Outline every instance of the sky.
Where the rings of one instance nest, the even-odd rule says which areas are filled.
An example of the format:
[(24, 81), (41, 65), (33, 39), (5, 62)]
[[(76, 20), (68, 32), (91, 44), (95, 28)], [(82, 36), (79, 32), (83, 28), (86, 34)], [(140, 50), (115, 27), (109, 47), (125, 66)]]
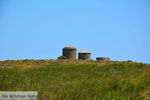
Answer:
[(132, 60), (138, 62), (150, 63), (150, 4), (150, 0), (0, 0), (0, 56), (0, 60), (4, 60), (29, 59), (57, 59), (57, 57), (62, 55), (62, 48), (69, 44), (70, 44), (77, 48), (78, 52), (85, 48), (92, 53), (92, 59), (96, 59), (96, 57), (109, 57), (113, 60), (124, 61), (128, 60)]

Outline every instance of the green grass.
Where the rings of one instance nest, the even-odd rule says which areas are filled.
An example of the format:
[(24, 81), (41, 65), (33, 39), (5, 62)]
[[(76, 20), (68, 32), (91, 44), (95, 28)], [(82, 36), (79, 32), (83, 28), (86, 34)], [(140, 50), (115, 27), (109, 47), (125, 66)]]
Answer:
[(33, 61), (22, 61), (21, 63), (17, 64), (15, 64), (19, 62), (17, 61), (13, 61), (12, 60), (13, 64), (9, 63), (12, 61), (7, 61), (9, 62), (1, 62), (1, 64), (5, 65), (5, 67), (0, 69), (0, 91), (38, 91), (39, 95), (39, 100), (150, 100), (150, 65), (148, 64), (137, 63), (115, 62), (104, 64), (100, 64), (103, 62), (96, 62), (92, 61), (89, 63), (83, 63), (79, 64), (80, 60), (78, 63), (74, 64), (70, 64), (72, 63), (65, 64), (51, 63), (47, 63), (48, 61), (44, 62), (44, 64), (42, 63), (36, 65)]

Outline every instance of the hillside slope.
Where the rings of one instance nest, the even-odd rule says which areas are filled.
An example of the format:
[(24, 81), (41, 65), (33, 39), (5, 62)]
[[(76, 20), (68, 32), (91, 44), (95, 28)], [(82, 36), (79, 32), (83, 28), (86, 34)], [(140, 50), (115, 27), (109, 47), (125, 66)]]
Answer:
[(103, 62), (89, 61), (67, 60), (23, 60), (13, 61), (0, 61), (0, 91), (38, 91), (39, 95), (39, 100), (150, 100), (150, 64), (135, 63), (129, 62)]

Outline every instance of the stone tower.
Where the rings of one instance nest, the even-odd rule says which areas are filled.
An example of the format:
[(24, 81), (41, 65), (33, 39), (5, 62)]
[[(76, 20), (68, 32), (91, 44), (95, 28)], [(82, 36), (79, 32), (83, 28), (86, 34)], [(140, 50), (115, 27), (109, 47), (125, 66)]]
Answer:
[(68, 59), (76, 59), (76, 54), (77, 56), (76, 52), (77, 54), (77, 49), (70, 45), (69, 45), (65, 47), (64, 47), (62, 51), (62, 55), (66, 57)]
[(91, 58), (91, 53), (85, 49), (81, 50), (78, 54), (78, 59), (83, 60), (90, 60)]

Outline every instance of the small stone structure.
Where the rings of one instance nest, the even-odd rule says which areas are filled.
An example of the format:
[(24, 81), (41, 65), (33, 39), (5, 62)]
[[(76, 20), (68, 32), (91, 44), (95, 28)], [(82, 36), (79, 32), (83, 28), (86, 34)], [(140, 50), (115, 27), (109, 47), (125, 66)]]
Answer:
[(96, 60), (99, 61), (111, 61), (111, 59), (110, 58), (102, 57), (97, 57)]
[(91, 58), (91, 53), (85, 49), (81, 50), (78, 54), (78, 59), (81, 60), (90, 60)]
[(62, 51), (63, 54), (62, 55), (66, 57), (68, 59), (76, 59), (77, 49), (70, 45), (69, 45), (65, 47), (64, 47)]

